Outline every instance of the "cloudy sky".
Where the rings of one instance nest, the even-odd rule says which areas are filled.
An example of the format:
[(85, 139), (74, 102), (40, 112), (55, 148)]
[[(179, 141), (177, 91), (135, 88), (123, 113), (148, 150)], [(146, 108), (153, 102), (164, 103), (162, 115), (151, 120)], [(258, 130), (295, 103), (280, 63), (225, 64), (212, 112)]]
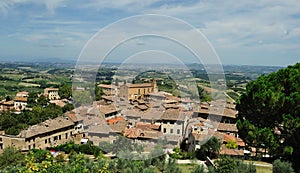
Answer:
[[(59, 58), (76, 60), (83, 48), (91, 37), (111, 24), (123, 18), (145, 14), (156, 14), (165, 15), (177, 18), (190, 24), (207, 38), (215, 50), (223, 64), (270, 65), (279, 65), (284, 66), (300, 62), (300, 0), (228, 0), (224, 1), (218, 0), (203, 0), (199, 1), (193, 0), (168, 0), (164, 1), (152, 0), (135, 1), (131, 0), (82, 0), (0, 0), (0, 60), (5, 60), (44, 59)], [(166, 46), (170, 49), (163, 49), (165, 53), (189, 59), (184, 54), (172, 50), (179, 50), (174, 43), (166, 43), (165, 39), (140, 38), (128, 41), (127, 47), (131, 49), (145, 44), (160, 45), (148, 49), (156, 49), (162, 45)], [(128, 25), (123, 25), (111, 35), (107, 35), (109, 41), (111, 37), (126, 33)], [(123, 45), (119, 52), (110, 53), (116, 57), (121, 57), (126, 49)], [(172, 28), (168, 23), (159, 22), (160, 27), (164, 30)]]

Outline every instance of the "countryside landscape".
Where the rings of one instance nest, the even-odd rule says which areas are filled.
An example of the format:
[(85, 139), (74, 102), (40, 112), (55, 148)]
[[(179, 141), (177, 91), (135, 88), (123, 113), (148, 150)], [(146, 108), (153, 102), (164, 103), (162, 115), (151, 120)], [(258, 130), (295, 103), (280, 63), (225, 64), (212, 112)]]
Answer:
[[(211, 83), (203, 65), (195, 64), (188, 65), (190, 72), (183, 72), (172, 65), (167, 68), (165, 64), (163, 70), (148, 70), (143, 72), (136, 68), (124, 68), (120, 70), (116, 69), (117, 64), (105, 64), (100, 67), (97, 73), (94, 91), (89, 88), (75, 88), (73, 83), (74, 65), (70, 63), (34, 64), (25, 62), (15, 63), (1, 62), (1, 116), (0, 120), (1, 134), (1, 153), (0, 160), (2, 172), (30, 171), (37, 172), (71, 172), (76, 171), (99, 172), (121, 172), (125, 171), (134, 172), (230, 172), (234, 171), (243, 172), (271, 172), (277, 169), (283, 169), (292, 171), (298, 167), (292, 163), (297, 163), (297, 149), (294, 136), (297, 129), (297, 118), (292, 115), (297, 112), (297, 99), (299, 72), (299, 63), (289, 67), (261, 66), (242, 66), (232, 65), (224, 66), (224, 70), (227, 86), (222, 97), (217, 88), (221, 88), (222, 82), (216, 82), (220, 87), (211, 88)], [(218, 101), (221, 97), (226, 99), (223, 111), (218, 111)], [(197, 94), (185, 84), (187, 80), (195, 82)], [(91, 106), (86, 98), (88, 92), (92, 92), (95, 97)], [(295, 105), (288, 109), (277, 108), (283, 104)], [(278, 109), (282, 111), (280, 115), (270, 118), (266, 116), (273, 116)], [(177, 76), (181, 81), (179, 85), (170, 75)], [(265, 105), (257, 104), (253, 99), (260, 99)], [(272, 85), (266, 88), (260, 82), (269, 81), (264, 85)], [(123, 76), (128, 76), (127, 80), (122, 80)], [(261, 117), (264, 110), (266, 118)], [(287, 85), (291, 85), (288, 89), (284, 89)], [(257, 106), (255, 110), (248, 108)], [(137, 76), (127, 75), (133, 73)], [(289, 93), (283, 94), (284, 90)]]
[(194, 173), (300, 173), (300, 0), (260, 0), (256, 1), (216, 0), (211, 1), (201, 0), (142, 0), (87, 0), (83, 1), (65, 0), (0, 0), (0, 173)]

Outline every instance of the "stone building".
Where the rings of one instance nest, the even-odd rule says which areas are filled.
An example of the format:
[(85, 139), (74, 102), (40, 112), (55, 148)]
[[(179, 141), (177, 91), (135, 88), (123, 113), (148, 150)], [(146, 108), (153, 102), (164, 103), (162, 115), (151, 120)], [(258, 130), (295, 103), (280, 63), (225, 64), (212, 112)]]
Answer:
[(134, 84), (130, 84), (126, 83), (120, 86), (120, 94), (119, 92), (120, 97), (124, 98), (128, 100), (133, 100), (144, 99), (146, 95), (150, 94), (148, 93), (158, 92), (158, 89), (157, 84), (155, 79), (152, 79), (154, 80), (150, 83)]
[(47, 120), (39, 124), (31, 126), (27, 129), (22, 131), (17, 135), (6, 135), (4, 134), (0, 135), (0, 149), (2, 150), (9, 146), (11, 146), (21, 150), (22, 151), (27, 151), (34, 148), (39, 149), (46, 149), (46, 148), (66, 143), (73, 140), (74, 130), (74, 123), (69, 117), (61, 116), (54, 119)]
[(26, 108), (27, 102), (27, 97), (22, 97), (18, 96), (14, 98), (14, 109), (20, 111), (20, 110), (24, 110)]
[(57, 88), (45, 88), (44, 91), (44, 96), (48, 98), (50, 100), (56, 100), (60, 99), (60, 97), (58, 93), (59, 89)]

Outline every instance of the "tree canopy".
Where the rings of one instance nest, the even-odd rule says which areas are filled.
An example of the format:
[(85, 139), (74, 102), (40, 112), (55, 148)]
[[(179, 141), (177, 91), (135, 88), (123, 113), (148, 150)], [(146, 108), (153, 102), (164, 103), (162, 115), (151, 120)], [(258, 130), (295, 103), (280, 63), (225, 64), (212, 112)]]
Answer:
[(268, 75), (263, 75), (251, 82), (247, 84), (245, 93), (240, 97), (236, 107), (239, 112), (238, 115), (238, 122), (239, 134), (246, 142), (250, 146), (266, 148), (270, 155), (276, 158), (282, 157), (288, 159), (294, 163), (300, 162), (300, 102), (300, 63), (298, 63), (293, 66), (289, 66), (285, 69), (281, 69), (277, 72), (274, 72)]

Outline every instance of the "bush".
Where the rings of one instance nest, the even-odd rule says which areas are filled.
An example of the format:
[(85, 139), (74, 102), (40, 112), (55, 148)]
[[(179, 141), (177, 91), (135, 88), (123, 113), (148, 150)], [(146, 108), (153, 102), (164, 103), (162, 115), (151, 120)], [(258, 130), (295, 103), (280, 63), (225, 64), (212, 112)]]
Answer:
[(292, 168), (292, 164), (289, 162), (282, 161), (278, 159), (274, 161), (273, 164), (273, 173), (294, 173), (294, 169)]

